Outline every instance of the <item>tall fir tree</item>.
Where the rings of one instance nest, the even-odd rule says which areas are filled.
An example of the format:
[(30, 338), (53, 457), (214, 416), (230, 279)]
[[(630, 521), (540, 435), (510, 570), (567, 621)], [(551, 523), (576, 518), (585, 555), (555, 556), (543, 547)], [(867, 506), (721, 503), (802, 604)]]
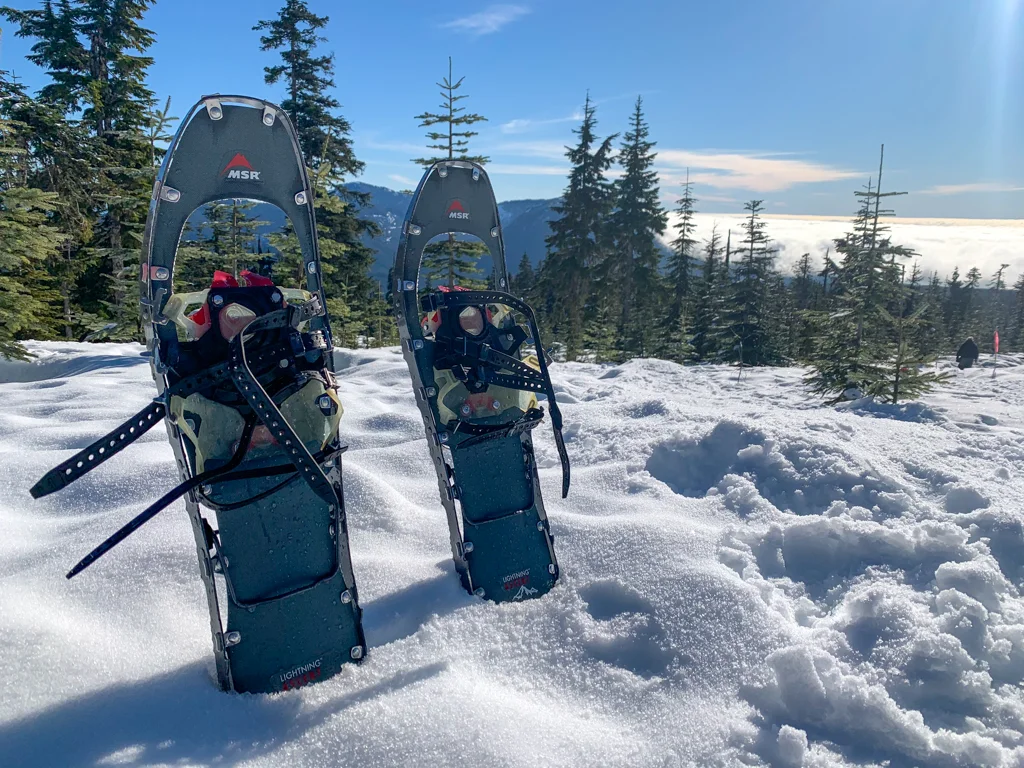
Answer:
[(524, 253), (519, 262), (516, 273), (512, 281), (512, 288), (515, 294), (524, 299), (530, 295), (534, 287), (536, 281), (536, 277), (534, 269), (528, 255)]
[(1021, 274), (1014, 284), (1014, 299), (1012, 316), (1010, 337), (1013, 348), (1019, 351), (1024, 349), (1024, 274)]
[[(438, 153), (431, 157), (418, 158), (414, 161), (426, 168), (442, 160), (459, 160), (484, 164), (490, 158), (469, 154), (469, 139), (479, 134), (470, 128), (473, 124), (488, 120), (484, 116), (466, 111), (466, 107), (458, 104), (469, 96), (458, 92), (466, 77), (454, 78), (451, 57), (448, 58), (449, 74), (436, 84), (441, 90), (442, 100), (439, 113), (425, 112), (416, 116), (420, 126), (432, 129), (426, 134), (430, 142), (428, 148)], [(451, 288), (458, 285), (469, 288), (481, 288), (485, 285), (481, 278), (483, 271), (477, 264), (481, 256), (489, 251), (482, 242), (459, 239), (450, 232), (446, 239), (428, 244), (423, 252), (423, 268), (429, 284), (440, 282)]]
[(48, 328), (66, 339), (76, 338), (96, 323), (96, 318), (82, 308), (79, 293), (79, 279), (93, 264), (94, 256), (87, 247), (95, 220), (95, 208), (92, 197), (95, 175), (91, 159), (97, 152), (95, 145), (98, 141), (80, 121), (69, 120), (58, 106), (30, 97), (18, 83), (5, 72), (0, 72), (0, 115), (5, 121), (4, 141), (8, 144), (5, 153), (20, 153), (19, 173), (22, 182), (32, 188), (53, 194), (53, 208), (47, 215), (48, 223), (62, 232), (60, 249), (51, 253), (46, 263), (40, 297), (46, 307), (35, 332), (37, 338), (48, 338)]
[(48, 336), (47, 328), (41, 327), (46, 321), (45, 299), (47, 292), (46, 262), (59, 250), (63, 236), (59, 229), (49, 224), (49, 217), (56, 207), (56, 194), (28, 186), (30, 157), (25, 145), (25, 125), (0, 118), (0, 358), (28, 359), (28, 355), (20, 340)]
[(903, 265), (896, 263), (896, 259), (914, 256), (914, 251), (891, 242), (885, 218), (895, 214), (892, 210), (882, 208), (883, 200), (906, 193), (880, 191), (885, 152), (883, 146), (876, 185), (869, 180), (866, 190), (854, 192), (861, 202), (850, 233), (834, 242), (841, 257), (831, 302), (815, 354), (814, 367), (806, 379), (813, 390), (833, 402), (856, 396), (870, 395), (888, 397), (890, 390), (889, 374), (893, 360), (911, 360), (899, 349), (899, 334), (906, 332), (906, 327), (897, 328), (894, 318), (904, 315)]
[(37, 10), (17, 11), (6, 7), (0, 13), (19, 26), (16, 35), (36, 39), (30, 59), (48, 72), (51, 82), (40, 91), (40, 98), (68, 114), (81, 112), (81, 119), (99, 141), (94, 148), (93, 162), (96, 180), (92, 195), (98, 219), (92, 228), (88, 249), (102, 261), (102, 270), (92, 270), (91, 278), (80, 281), (95, 288), (85, 301), (113, 320), (113, 338), (130, 339), (139, 337), (136, 281), (141, 235), (154, 173), (144, 132), (154, 97), (146, 84), (146, 73), (153, 60), (144, 54), (154, 40), (153, 33), (140, 24), (153, 0), (62, 0), (56, 10), (50, 1)]
[(620, 308), (619, 332), (622, 357), (647, 356), (653, 354), (665, 329), (664, 318), (658, 317), (658, 308), (663, 305), (663, 283), (659, 269), (660, 255), (657, 236), (664, 233), (668, 218), (660, 203), (657, 171), (653, 170), (655, 142), (649, 140), (649, 128), (643, 115), (642, 98), (637, 97), (629, 129), (624, 135), (618, 159), (623, 174), (614, 183), (615, 207), (610, 216), (609, 221), (615, 249), (606, 255), (601, 271), (604, 282), (603, 289), (613, 306)]
[(925, 304), (913, 309), (911, 305), (913, 286), (905, 284), (901, 276), (898, 298), (898, 309), (895, 316), (888, 314), (884, 309), (880, 310), (884, 318), (895, 331), (895, 338), (887, 365), (880, 366), (880, 376), (871, 385), (869, 393), (884, 401), (897, 405), (901, 399), (913, 398), (928, 391), (936, 384), (946, 380), (947, 375), (937, 372), (933, 367), (935, 356), (924, 351), (912, 342), (916, 331), (924, 322)]
[(986, 331), (991, 334), (1000, 328), (1005, 333), (1009, 327), (1010, 311), (1010, 306), (1005, 275), (1005, 271), (1009, 268), (1010, 264), (1001, 264), (989, 283), (990, 297), (985, 313), (987, 326)]
[(587, 94), (581, 126), (573, 131), (579, 139), (576, 145), (565, 150), (571, 165), (567, 187), (561, 199), (552, 209), (557, 218), (548, 223), (552, 234), (546, 238), (548, 252), (540, 278), (550, 288), (551, 304), (550, 321), (558, 330), (557, 337), (565, 344), (567, 361), (576, 360), (582, 351), (584, 343), (585, 310), (592, 288), (592, 272), (601, 262), (608, 243), (607, 218), (612, 206), (612, 189), (605, 176), (611, 164), (612, 144), (618, 134), (611, 135), (600, 141), (595, 132), (597, 124), (594, 105)]
[(944, 316), (945, 324), (948, 334), (948, 341), (950, 345), (958, 345), (966, 332), (965, 319), (965, 289), (960, 277), (959, 267), (955, 266), (953, 271), (946, 281), (946, 297), (944, 305)]
[(791, 353), (797, 361), (806, 362), (812, 359), (815, 330), (813, 319), (814, 310), (817, 305), (821, 288), (815, 279), (811, 263), (811, 253), (804, 253), (799, 260), (791, 287), (794, 313), (793, 336), (793, 347)]
[[(345, 185), (346, 178), (359, 175), (365, 166), (355, 156), (350, 136), (352, 126), (339, 112), (340, 104), (330, 93), (335, 86), (334, 54), (317, 54), (317, 47), (327, 40), (319, 33), (329, 23), (329, 17), (316, 15), (305, 0), (285, 0), (276, 17), (258, 22), (252, 29), (263, 33), (260, 38), (261, 51), (279, 51), (280, 63), (263, 68), (267, 84), (284, 83), (288, 92), (281, 105), (295, 124), (304, 158), (311, 171), (325, 289), (339, 340), (353, 345), (360, 336), (370, 335), (378, 314), (375, 286), (369, 274), (375, 252), (363, 242), (367, 237), (380, 233), (375, 223), (359, 216), (361, 207), (368, 203), (369, 196), (349, 190)], [(289, 225), (275, 240), (292, 258), (298, 250), (298, 244)], [(287, 257), (283, 266), (286, 277), (293, 266)]]
[(350, 137), (351, 127), (348, 121), (338, 113), (341, 105), (329, 92), (334, 88), (334, 54), (316, 55), (318, 45), (328, 40), (319, 33), (329, 22), (329, 16), (319, 16), (311, 11), (306, 0), (285, 0), (276, 18), (258, 21), (252, 30), (262, 32), (259, 48), (263, 51), (279, 51), (281, 63), (264, 68), (265, 82), (271, 86), (283, 81), (288, 94), (281, 104), (294, 123), (303, 155), (308, 165), (316, 169), (326, 164), (337, 177), (359, 175), (365, 165), (356, 159)]
[(722, 351), (722, 334), (723, 290), (726, 285), (720, 260), (722, 253), (721, 238), (716, 227), (712, 229), (711, 236), (705, 243), (701, 275), (697, 288), (692, 321), (690, 343), (692, 350), (691, 359), (697, 362), (710, 362), (718, 359)]
[(944, 291), (942, 283), (938, 273), (934, 271), (926, 286), (922, 289), (919, 307), (923, 307), (919, 325), (912, 330), (912, 342), (921, 353), (927, 355), (938, 355), (947, 348), (947, 335), (943, 313)]
[(775, 254), (771, 247), (762, 216), (763, 200), (751, 200), (743, 207), (747, 214), (743, 224), (744, 236), (737, 254), (742, 258), (736, 271), (728, 314), (728, 330), (732, 343), (726, 353), (726, 359), (744, 366), (756, 366), (777, 363), (780, 358), (771, 329), (768, 298), (769, 283), (774, 273)]
[(982, 317), (978, 303), (977, 295), (982, 276), (980, 269), (976, 267), (972, 267), (965, 276), (963, 296), (963, 324), (968, 335), (973, 336), (981, 349), (986, 345), (986, 336), (982, 328)]
[(682, 361), (688, 358), (689, 337), (688, 320), (692, 310), (692, 273), (697, 242), (694, 237), (696, 226), (694, 218), (696, 199), (692, 193), (688, 169), (682, 195), (678, 201), (676, 229), (677, 236), (671, 243), (672, 251), (667, 261), (667, 278), (669, 289), (668, 311), (665, 316), (664, 348), (658, 350), (659, 354), (673, 360)]

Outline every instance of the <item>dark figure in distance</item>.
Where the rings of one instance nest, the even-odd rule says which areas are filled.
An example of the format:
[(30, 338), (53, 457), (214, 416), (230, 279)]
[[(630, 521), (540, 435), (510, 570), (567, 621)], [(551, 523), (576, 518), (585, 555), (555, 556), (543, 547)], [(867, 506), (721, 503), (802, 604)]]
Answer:
[(959, 369), (971, 368), (979, 356), (979, 349), (972, 337), (968, 337), (963, 343), (957, 351), (956, 360), (959, 365)]

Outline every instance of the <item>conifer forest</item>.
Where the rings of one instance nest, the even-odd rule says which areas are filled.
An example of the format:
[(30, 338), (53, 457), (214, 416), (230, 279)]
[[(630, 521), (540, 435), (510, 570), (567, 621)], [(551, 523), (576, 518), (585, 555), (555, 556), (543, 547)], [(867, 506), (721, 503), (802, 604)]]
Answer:
[[(994, 333), (1001, 337), (1001, 352), (1024, 351), (1024, 275), (1013, 279), (1005, 265), (989, 275), (967, 263), (944, 275), (929, 266), (929, 256), (896, 243), (888, 225), (904, 193), (889, 187), (884, 147), (863, 146), (865, 165), (877, 163), (877, 171), (851, 191), (849, 231), (824, 252), (804, 254), (791, 274), (780, 270), (763, 199), (746, 201), (743, 226), (697, 240), (694, 216), (701, 208), (701, 185), (687, 182), (670, 216), (663, 203), (656, 171), (657, 141), (639, 96), (629, 111), (599, 106), (581, 93), (582, 118), (565, 138), (569, 171), (539, 266), (510, 252), (514, 292), (535, 307), (554, 360), (617, 362), (651, 356), (687, 365), (713, 363), (737, 367), (807, 365), (806, 384), (828, 402), (867, 394), (892, 403), (917, 396), (940, 378), (934, 363), (972, 335), (983, 354), (992, 354)], [(53, 0), (30, 10), (0, 9), (8, 33), (32, 41), (30, 61), (47, 72), (47, 85), (31, 93), (11, 72), (0, 72), (0, 357), (22, 358), (27, 339), (137, 341), (140, 337), (137, 279), (141, 237), (156, 173), (178, 121), (177, 106), (148, 87), (147, 77), (155, 35), (143, 18), (153, 0)], [(260, 35), (261, 49), (277, 57), (264, 71), (269, 94), (284, 92), (281, 105), (296, 125), (313, 186), (329, 307), (342, 347), (396, 345), (395, 321), (389, 315), (389, 286), (369, 276), (375, 253), (366, 242), (378, 225), (362, 214), (368, 196), (345, 187), (364, 170), (352, 139), (352, 128), (335, 97), (336, 74), (331, 42), (321, 35), (328, 18), (314, 13), (305, 0), (285, 0), (277, 17), (247, 21)], [(211, 202), (182, 233), (174, 288), (185, 291), (207, 288), (213, 269), (260, 271), (284, 285), (296, 281), (303, 262), (287, 225), (269, 235), (254, 202), (240, 199)], [(412, 117), (425, 131), (423, 167), (439, 159), (489, 160), (475, 151), (473, 125), (487, 119), (472, 111), (469, 88), (487, 86), (458, 75), (458, 61), (437, 59), (441, 103)], [(486, 247), (451, 235), (429, 246), (421, 283), (483, 287), (489, 278), (478, 262)], [(437, 93), (403, 94), (415, 104), (429, 105)]]

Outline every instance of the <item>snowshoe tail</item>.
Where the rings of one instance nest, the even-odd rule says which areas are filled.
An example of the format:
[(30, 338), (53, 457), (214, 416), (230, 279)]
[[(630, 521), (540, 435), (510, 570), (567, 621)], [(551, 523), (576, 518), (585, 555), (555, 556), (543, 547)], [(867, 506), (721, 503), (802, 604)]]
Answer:
[[(531, 434), (546, 416), (535, 395), (544, 394), (563, 470), (563, 497), (569, 488), (569, 463), (561, 435), (562, 424), (533, 311), (525, 303), (504, 291), (508, 285), (498, 209), (487, 174), (479, 165), (464, 161), (439, 162), (426, 171), (409, 207), (395, 263), (393, 295), (404, 355), (409, 367), (439, 485), (441, 501), (447, 513), (454, 563), (466, 590), (493, 601), (514, 601), (544, 595), (560, 577), (552, 536), (542, 499)], [(449, 233), (472, 235), (488, 247), (497, 291), (439, 290), (420, 298), (419, 271), (424, 248), (432, 238)]]
[[(209, 608), (218, 678), (222, 688), (242, 692), (276, 692), (328, 677), (366, 654), (359, 603), (351, 564), (341, 480), (340, 405), (334, 380), (330, 325), (325, 309), (311, 190), (293, 126), (281, 108), (262, 100), (235, 96), (209, 96), (192, 108), (172, 141), (155, 184), (144, 236), (140, 284), (143, 321), (159, 396), (151, 406), (44, 477), (31, 491), (37, 497), (60, 489), (128, 445), (159, 420), (164, 419), (183, 482), (100, 545), (68, 574), (78, 574), (177, 498), (185, 497)], [(286, 213), (301, 247), (306, 285), (297, 289), (279, 288), (269, 279), (243, 272), (242, 280), (219, 272), (210, 290), (178, 296), (172, 290), (175, 257), (182, 228), (193, 211), (208, 202), (242, 197), (275, 205)], [(215, 519), (203, 514), (199, 504), (215, 511)], [(226, 596), (226, 615), (222, 615), (219, 592)]]

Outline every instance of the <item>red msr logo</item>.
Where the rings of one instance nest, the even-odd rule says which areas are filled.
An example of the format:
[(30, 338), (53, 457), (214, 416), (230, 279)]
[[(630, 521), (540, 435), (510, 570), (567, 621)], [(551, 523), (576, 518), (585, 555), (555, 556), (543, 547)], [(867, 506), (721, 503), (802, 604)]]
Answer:
[(251, 164), (243, 154), (239, 151), (231, 160), (222, 171), (220, 175), (229, 179), (256, 181), (260, 181), (260, 171), (255, 170)]
[(456, 199), (449, 206), (446, 212), (449, 219), (458, 219), (467, 220), (471, 217), (460, 201)]

